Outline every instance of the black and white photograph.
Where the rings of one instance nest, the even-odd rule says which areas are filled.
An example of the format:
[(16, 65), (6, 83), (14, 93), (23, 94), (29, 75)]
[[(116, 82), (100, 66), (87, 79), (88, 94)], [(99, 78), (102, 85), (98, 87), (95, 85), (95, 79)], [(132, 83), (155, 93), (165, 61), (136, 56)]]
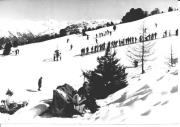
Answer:
[(180, 40), (179, 35), (180, 22), (179, 18), (180, 0), (0, 0), (0, 127), (48, 127), (71, 126), (111, 126), (140, 127), (145, 126), (160, 127), (164, 126), (169, 127), (180, 126), (179, 113), (179, 106), (178, 85), (179, 80), (178, 71), (178, 53)]

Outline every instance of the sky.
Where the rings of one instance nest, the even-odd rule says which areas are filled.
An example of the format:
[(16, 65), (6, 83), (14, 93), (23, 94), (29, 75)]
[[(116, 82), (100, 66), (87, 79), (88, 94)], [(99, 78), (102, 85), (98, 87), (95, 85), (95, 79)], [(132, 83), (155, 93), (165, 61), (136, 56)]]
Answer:
[(4, 20), (2, 19), (9, 20), (27, 20), (40, 21), (45, 20), (54, 19), (60, 22), (63, 21), (91, 20), (100, 19), (120, 20), (125, 14), (128, 11), (132, 8), (142, 8), (142, 9), (151, 12), (154, 8), (158, 8), (163, 11), (167, 11), (167, 10), (169, 6), (176, 7), (177, 7), (177, 0), (0, 0), (0, 20)]

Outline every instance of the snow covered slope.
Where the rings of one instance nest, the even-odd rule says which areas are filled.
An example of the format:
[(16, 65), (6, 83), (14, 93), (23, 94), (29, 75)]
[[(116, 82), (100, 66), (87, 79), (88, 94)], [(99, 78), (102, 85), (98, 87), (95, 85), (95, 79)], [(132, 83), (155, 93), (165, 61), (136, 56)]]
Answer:
[[(175, 56), (178, 54), (178, 47), (179, 37), (173, 36), (165, 38), (161, 38), (165, 30), (170, 30), (173, 34), (179, 26), (178, 18), (179, 12), (172, 12), (151, 16), (141, 20), (129, 23), (118, 25), (116, 31), (110, 36), (105, 36), (98, 39), (98, 44), (131, 36), (139, 36), (141, 26), (142, 26), (143, 21), (149, 33), (158, 32), (158, 39), (151, 42), (156, 44), (154, 45), (155, 52), (154, 56), (156, 59), (146, 64), (145, 69), (146, 73), (142, 75), (140, 73), (140, 68), (127, 68), (129, 86), (123, 89), (110, 96), (106, 99), (97, 101), (99, 105), (102, 106), (100, 110), (94, 114), (87, 113), (84, 117), (76, 117), (72, 119), (59, 118), (49, 117), (51, 118), (37, 117), (33, 119), (28, 119), (28, 116), (24, 116), (22, 120), (15, 117), (3, 114), (0, 114), (0, 122), (19, 123), (25, 122), (42, 123), (50, 123), (67, 124), (71, 120), (71, 124), (76, 123), (94, 124), (95, 123), (132, 124), (174, 124), (178, 123), (177, 111), (179, 106), (177, 102), (178, 98), (177, 94), (178, 92), (178, 71), (177, 67), (169, 68), (165, 65), (166, 58), (170, 53), (170, 45), (172, 44)], [(109, 27), (86, 33), (91, 37), (88, 40), (80, 35), (72, 35), (47, 41), (41, 43), (31, 44), (19, 47), (20, 53), (18, 56), (11, 55), (6, 57), (0, 57), (1, 72), (0, 74), (1, 80), (0, 89), (0, 101), (8, 88), (14, 90), (14, 99), (18, 101), (26, 100), (30, 103), (28, 108), (17, 111), (20, 112), (26, 111), (39, 104), (41, 100), (52, 99), (52, 90), (64, 83), (68, 83), (76, 89), (82, 86), (83, 83), (82, 70), (87, 70), (95, 68), (97, 64), (96, 57), (104, 55), (104, 52), (94, 54), (81, 57), (82, 56), (74, 56), (80, 54), (81, 48), (96, 45), (95, 38), (96, 34), (108, 30), (113, 31), (113, 27)], [(114, 48), (117, 52), (117, 57), (121, 59), (121, 64), (128, 66), (129, 62), (126, 56), (128, 46)], [(52, 62), (53, 54), (55, 49), (59, 49), (62, 53), (62, 61), (56, 62)], [(40, 76), (43, 76), (42, 85), (42, 91), (38, 92), (32, 92), (37, 90), (37, 82)], [(73, 44), (73, 49), (70, 51), (70, 45)], [(67, 38), (70, 41), (67, 43)]]

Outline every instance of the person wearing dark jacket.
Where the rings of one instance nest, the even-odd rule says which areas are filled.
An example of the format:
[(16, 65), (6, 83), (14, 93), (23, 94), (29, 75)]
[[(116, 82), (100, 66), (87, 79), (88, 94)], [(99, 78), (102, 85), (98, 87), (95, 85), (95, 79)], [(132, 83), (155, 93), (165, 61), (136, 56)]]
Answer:
[(38, 91), (40, 91), (42, 86), (42, 77), (40, 77), (38, 81)]

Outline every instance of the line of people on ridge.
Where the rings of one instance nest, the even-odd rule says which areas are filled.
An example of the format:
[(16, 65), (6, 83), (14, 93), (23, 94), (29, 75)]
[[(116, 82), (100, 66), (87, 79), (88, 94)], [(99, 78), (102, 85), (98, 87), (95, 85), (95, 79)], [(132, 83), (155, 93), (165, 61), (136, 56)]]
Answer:
[[(105, 49), (106, 45), (109, 45), (110, 43), (110, 47), (113, 48), (118, 47), (116, 46), (121, 46), (125, 45), (132, 44), (145, 41), (149, 41), (157, 39), (157, 33), (155, 32), (156, 33), (149, 34), (145, 37), (143, 38), (142, 34), (140, 37), (139, 35), (139, 39), (136, 37), (129, 37), (122, 39), (111, 41), (110, 41), (107, 43), (104, 42), (104, 43), (98, 45), (97, 40), (96, 38), (96, 43), (97, 45), (93, 46), (92, 45), (90, 49), (89, 47), (83, 48), (81, 50), (81, 56), (86, 55), (90, 53), (94, 53), (102, 51), (106, 50)], [(174, 33), (173, 35), (169, 29), (169, 36), (176, 35), (174, 36), (178, 36), (178, 29), (176, 29), (175, 31), (175, 35)], [(167, 30), (163, 32), (163, 38), (168, 37), (168, 33)]]
[(94, 53), (102, 51), (104, 51), (106, 47), (106, 45), (110, 45), (111, 48), (116, 48), (114, 47), (121, 46), (131, 44), (132, 44), (136, 43), (141, 42), (144, 40), (145, 41), (153, 40), (157, 38), (157, 34), (156, 32), (148, 35), (143, 39), (143, 36), (141, 36), (140, 35), (139, 40), (138, 42), (138, 38), (136, 37), (129, 37), (122, 39), (111, 41), (110, 41), (107, 43), (104, 42), (104, 43), (98, 45), (92, 46), (90, 49), (89, 47), (83, 48), (81, 50), (81, 55), (85, 55), (90, 53)]

